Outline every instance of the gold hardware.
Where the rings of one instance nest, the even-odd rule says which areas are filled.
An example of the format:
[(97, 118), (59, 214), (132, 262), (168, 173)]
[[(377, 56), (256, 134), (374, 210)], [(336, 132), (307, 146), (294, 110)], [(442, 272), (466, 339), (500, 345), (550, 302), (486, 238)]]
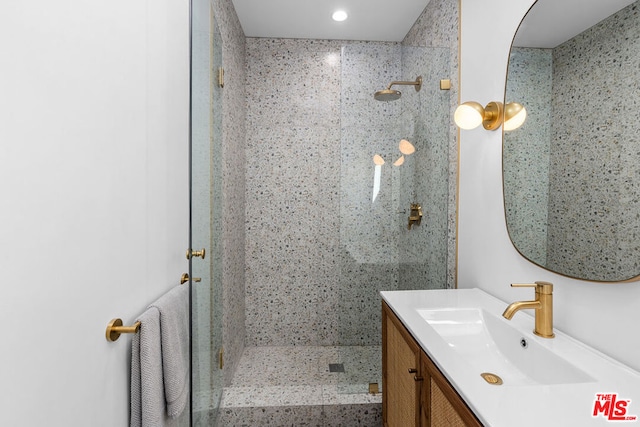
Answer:
[(440, 89), (443, 90), (450, 90), (451, 88), (451, 80), (449, 79), (441, 79), (440, 82)]
[(218, 67), (218, 84), (220, 88), (224, 88), (224, 68), (220, 67), (219, 69)]
[(392, 81), (386, 89), (378, 91), (374, 93), (374, 99), (381, 101), (391, 101), (399, 99), (401, 95), (401, 92), (391, 88), (395, 85), (413, 85), (416, 92), (420, 91), (422, 86), (423, 80), (421, 76), (418, 76), (415, 81)]
[(369, 383), (369, 394), (373, 394), (374, 395), (379, 393), (379, 387), (378, 383)]
[(222, 347), (219, 351), (219, 368), (222, 369), (223, 369), (224, 365), (224, 348)]
[(495, 385), (502, 385), (503, 383), (502, 379), (497, 375), (490, 373), (480, 373), (481, 377), (490, 384)]
[(504, 130), (508, 131), (516, 129), (522, 125), (526, 119), (526, 110), (521, 104), (513, 102), (509, 103), (505, 107), (502, 102), (489, 102), (484, 108), (480, 103), (473, 101), (469, 101), (461, 104), (456, 108), (454, 115), (454, 121), (459, 128), (468, 130), (473, 129), (482, 124), (485, 129), (490, 130), (497, 130), (504, 122)]
[(526, 120), (527, 114), (525, 107), (521, 104), (515, 102), (511, 102), (506, 104), (504, 108), (504, 122), (503, 127), (504, 131), (509, 131), (514, 130), (520, 127), (524, 122)]
[(189, 259), (192, 257), (200, 257), (203, 259), (205, 259), (206, 251), (204, 247), (203, 249), (199, 251), (195, 251), (191, 249), (188, 249), (186, 253), (186, 258)]
[(411, 204), (410, 213), (409, 217), (408, 218), (408, 230), (411, 230), (412, 225), (420, 225), (423, 214), (422, 212), (422, 208), (420, 204)]
[[(182, 284), (187, 283), (189, 280), (189, 275), (188, 273), (184, 273), (181, 275), (180, 284)], [(201, 282), (201, 278), (193, 278), (193, 282)]]
[(531, 301), (518, 301), (511, 304), (504, 311), (503, 316), (510, 321), (517, 311), (524, 309), (535, 309), (535, 325), (534, 334), (546, 338), (552, 338), (556, 335), (553, 332), (553, 283), (538, 281), (532, 284), (511, 284), (511, 287), (535, 287), (535, 300)]
[(473, 101), (469, 101), (461, 104), (457, 108), (454, 114), (454, 121), (461, 129), (473, 129), (481, 124), (488, 130), (495, 130), (502, 124), (503, 118), (503, 104), (500, 102), (489, 102), (484, 108), (480, 103)]
[(111, 320), (106, 329), (106, 337), (107, 341), (111, 342), (115, 341), (119, 338), (121, 334), (126, 333), (138, 333), (141, 323), (140, 321), (135, 322), (133, 326), (123, 326), (123, 322), (120, 318), (116, 318)]

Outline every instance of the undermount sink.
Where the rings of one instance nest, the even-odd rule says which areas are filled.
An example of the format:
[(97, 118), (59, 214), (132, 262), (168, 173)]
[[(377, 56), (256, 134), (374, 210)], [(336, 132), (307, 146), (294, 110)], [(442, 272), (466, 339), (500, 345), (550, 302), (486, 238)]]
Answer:
[(417, 309), (418, 314), (425, 320), (456, 354), (477, 370), (478, 374), (487, 373), (500, 377), (505, 385), (548, 385), (592, 382), (594, 379), (565, 359), (560, 357), (538, 343), (532, 334), (527, 336), (510, 324), (507, 320), (500, 318), (480, 308), (448, 308), (444, 309)]

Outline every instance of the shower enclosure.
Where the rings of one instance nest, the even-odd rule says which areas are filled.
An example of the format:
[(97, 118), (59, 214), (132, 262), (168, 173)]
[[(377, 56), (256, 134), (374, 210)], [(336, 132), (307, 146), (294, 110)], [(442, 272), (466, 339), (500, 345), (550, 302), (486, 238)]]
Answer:
[[(452, 77), (449, 48), (415, 47), (394, 43), (267, 39), (247, 39), (238, 61), (245, 71), (241, 90), (218, 84), (223, 52), (218, 27), (207, 2), (193, 0), (191, 169), (192, 250), (206, 249), (204, 257), (191, 258), (192, 326), (192, 411), (204, 425), (214, 425), (218, 411), (222, 395), (237, 385), (245, 402), (253, 391), (266, 398), (291, 393), (304, 405), (324, 405), (329, 387), (350, 402), (369, 392), (370, 383), (381, 385), (381, 290), (432, 289), (451, 286), (450, 190), (451, 92), (440, 89), (440, 80)], [(242, 304), (222, 306), (222, 291), (233, 272), (223, 271), (228, 256), (223, 245), (231, 232), (243, 237), (244, 251)], [(223, 102), (240, 96), (244, 112), (244, 146), (222, 147), (222, 127), (234, 117), (221, 114)], [(223, 379), (224, 346), (222, 325), (224, 316), (241, 318), (242, 329), (230, 330), (227, 322), (225, 333), (244, 337), (244, 360), (229, 358), (226, 370), (239, 366), (233, 378)], [(221, 163), (229, 156), (238, 156), (242, 153), (242, 195), (228, 195)], [(393, 88), (403, 91), (401, 98), (388, 102), (375, 101), (374, 94), (394, 81), (413, 81), (422, 75), (421, 91), (407, 85)], [(232, 200), (243, 209), (243, 230), (231, 229), (227, 200)], [(420, 204), (424, 215), (419, 225), (408, 226), (411, 204)], [(288, 362), (301, 359), (304, 369), (284, 380), (275, 370), (296, 371)], [(235, 411), (235, 417), (251, 424), (249, 412)], [(262, 349), (283, 355), (281, 360), (269, 360)], [(325, 387), (314, 397), (304, 395), (304, 391), (318, 392), (316, 387)], [(309, 419), (309, 414), (297, 409), (300, 419)]]

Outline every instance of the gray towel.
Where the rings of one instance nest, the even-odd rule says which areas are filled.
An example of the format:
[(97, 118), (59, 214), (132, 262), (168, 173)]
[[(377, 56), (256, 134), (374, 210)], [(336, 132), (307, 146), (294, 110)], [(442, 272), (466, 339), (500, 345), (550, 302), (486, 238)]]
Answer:
[(141, 325), (139, 333), (134, 336), (132, 345), (131, 394), (131, 427), (163, 426), (167, 424), (168, 418), (175, 419), (183, 412), (188, 399), (189, 383), (188, 286), (177, 286), (153, 303), (139, 318)]

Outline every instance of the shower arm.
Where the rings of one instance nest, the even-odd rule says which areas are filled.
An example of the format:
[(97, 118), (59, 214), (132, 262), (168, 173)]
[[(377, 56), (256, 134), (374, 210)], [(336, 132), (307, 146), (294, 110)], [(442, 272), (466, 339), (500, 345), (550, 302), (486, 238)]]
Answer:
[(423, 78), (419, 77), (414, 81), (395, 81), (391, 82), (387, 88), (387, 90), (389, 90), (395, 85), (411, 85), (415, 86), (416, 91), (420, 91), (422, 84), (422, 79)]

